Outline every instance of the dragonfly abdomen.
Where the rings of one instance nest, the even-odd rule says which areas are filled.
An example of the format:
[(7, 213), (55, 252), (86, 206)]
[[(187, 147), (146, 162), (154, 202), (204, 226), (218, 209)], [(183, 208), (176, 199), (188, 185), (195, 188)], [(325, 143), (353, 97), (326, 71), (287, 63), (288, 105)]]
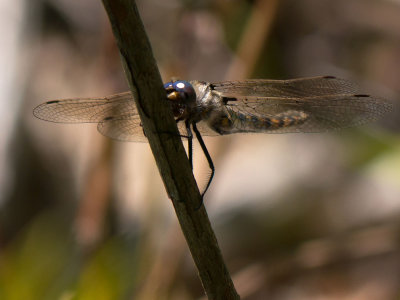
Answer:
[(221, 135), (244, 132), (263, 132), (276, 130), (287, 127), (298, 126), (304, 123), (308, 120), (309, 116), (307, 113), (300, 111), (289, 111), (269, 116), (259, 116), (252, 114), (247, 114), (231, 110), (226, 114), (221, 114), (213, 118), (211, 122), (209, 120), (209, 126)]
[(309, 116), (305, 113), (301, 111), (288, 111), (283, 113), (282, 113), (271, 116), (258, 116), (250, 114), (245, 114), (240, 112), (236, 112), (232, 115), (233, 121), (233, 126), (238, 129), (242, 132), (254, 132), (273, 131), (274, 129), (278, 129), (291, 126), (303, 124), (307, 120)]

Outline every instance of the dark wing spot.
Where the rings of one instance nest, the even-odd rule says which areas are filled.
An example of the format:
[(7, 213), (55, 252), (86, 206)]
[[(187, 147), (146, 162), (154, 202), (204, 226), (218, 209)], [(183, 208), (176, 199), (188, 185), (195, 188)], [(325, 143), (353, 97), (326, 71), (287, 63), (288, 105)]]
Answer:
[(54, 100), (46, 102), (46, 104), (53, 104), (61, 102), (58, 100)]
[(334, 76), (323, 76), (323, 78), (328, 79), (336, 79), (336, 77)]
[(105, 121), (113, 120), (115, 118), (111, 116), (108, 117), (106, 117), (102, 120)]
[(222, 99), (224, 103), (225, 104), (226, 104), (230, 101), (237, 101), (237, 98), (233, 97), (222, 97)]
[(357, 94), (353, 96), (357, 97), (371, 97), (369, 95), (363, 94)]

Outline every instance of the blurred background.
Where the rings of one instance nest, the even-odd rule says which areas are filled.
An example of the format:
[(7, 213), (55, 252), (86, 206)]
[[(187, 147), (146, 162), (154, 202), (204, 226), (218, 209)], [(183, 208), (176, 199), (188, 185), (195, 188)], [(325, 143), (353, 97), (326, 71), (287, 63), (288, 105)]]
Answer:
[[(108, 20), (100, 0), (73, 1), (63, 0), (10, 1), (1, 0), (0, 5), (2, 46), (0, 50), (0, 204), (0, 299), (204, 299), (201, 284), (147, 144), (115, 142), (100, 135), (93, 124), (68, 125), (47, 123), (34, 118), (31, 110), (43, 101), (62, 98), (103, 96), (128, 90)], [(236, 287), (242, 299), (400, 299), (400, 115), (395, 111), (379, 123), (329, 134), (240, 135), (204, 139), (216, 166), (215, 178), (205, 198), (205, 204)], [(355, 81), (369, 93), (398, 102), (400, 90), (400, 0), (260, 0), (168, 1), (142, 0), (137, 3), (164, 81), (173, 77), (211, 81), (250, 78), (286, 79), (309, 76), (331, 75)], [(199, 145), (195, 144), (195, 175), (200, 188), (205, 186), (209, 171)]]

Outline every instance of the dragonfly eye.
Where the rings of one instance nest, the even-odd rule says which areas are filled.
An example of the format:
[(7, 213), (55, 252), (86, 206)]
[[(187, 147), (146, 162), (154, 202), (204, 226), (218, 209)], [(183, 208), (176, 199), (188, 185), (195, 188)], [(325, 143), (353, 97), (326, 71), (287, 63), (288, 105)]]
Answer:
[(168, 99), (172, 101), (182, 103), (180, 104), (185, 104), (193, 102), (195, 102), (196, 98), (196, 96), (195, 91), (193, 87), (189, 82), (181, 80), (177, 81), (171, 82), (164, 84), (165, 91), (166, 89)]

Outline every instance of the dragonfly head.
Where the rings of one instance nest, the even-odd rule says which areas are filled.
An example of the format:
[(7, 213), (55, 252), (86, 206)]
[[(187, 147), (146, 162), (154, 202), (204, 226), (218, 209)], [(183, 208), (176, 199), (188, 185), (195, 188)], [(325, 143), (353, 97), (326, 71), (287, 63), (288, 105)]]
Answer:
[(165, 83), (164, 87), (166, 91), (168, 100), (171, 102), (173, 110), (175, 117), (183, 117), (181, 116), (188, 112), (186, 111), (191, 105), (195, 104), (196, 100), (196, 95), (195, 91), (193, 87), (189, 82), (181, 80), (176, 80), (178, 81), (173, 81)]

